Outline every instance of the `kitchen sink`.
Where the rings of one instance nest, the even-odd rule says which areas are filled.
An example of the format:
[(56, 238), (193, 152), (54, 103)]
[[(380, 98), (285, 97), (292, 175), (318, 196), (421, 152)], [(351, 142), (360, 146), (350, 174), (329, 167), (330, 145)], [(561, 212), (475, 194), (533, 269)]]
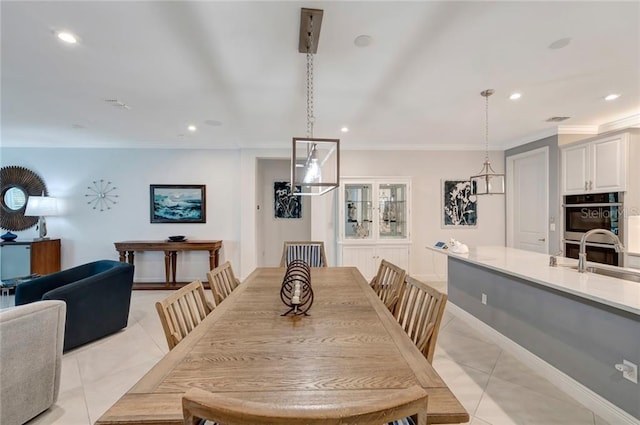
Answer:
[[(587, 272), (615, 278), (627, 280), (636, 282), (640, 284), (640, 272), (636, 273), (628, 270), (619, 270), (612, 268), (607, 268), (595, 266), (587, 266), (586, 269)], [(577, 266), (570, 266), (570, 268), (577, 270)]]

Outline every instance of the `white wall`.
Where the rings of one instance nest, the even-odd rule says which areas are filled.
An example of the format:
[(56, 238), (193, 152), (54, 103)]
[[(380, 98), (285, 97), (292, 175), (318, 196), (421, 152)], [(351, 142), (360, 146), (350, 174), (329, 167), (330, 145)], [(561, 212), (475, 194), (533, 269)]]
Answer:
[[(240, 163), (239, 151), (225, 150), (133, 149), (32, 149), (2, 148), (2, 166), (11, 165), (23, 166), (39, 174), (46, 184), (50, 195), (62, 199), (64, 215), (47, 218), (49, 237), (62, 239), (62, 267), (66, 268), (98, 259), (119, 259), (112, 242), (128, 240), (161, 240), (170, 235), (180, 234), (195, 239), (223, 239), (221, 261), (230, 260), (235, 263), (239, 262), (240, 217), (237, 213), (240, 207), (238, 171)], [(180, 224), (150, 223), (149, 212), (149, 184), (206, 184), (207, 223), (202, 224)], [(102, 212), (92, 209), (86, 202), (85, 194), (92, 181), (100, 179), (110, 180), (117, 187), (118, 203), (109, 210)], [(164, 258), (161, 252), (136, 253), (136, 282), (164, 282)], [(185, 252), (178, 255), (178, 281), (205, 279), (208, 268), (208, 252)], [(37, 237), (36, 227), (17, 233), (20, 240)]]
[(258, 188), (257, 199), (259, 207), (256, 211), (258, 217), (257, 236), (258, 257), (257, 262), (258, 266), (275, 267), (279, 266), (282, 254), (282, 249), (284, 241), (311, 240), (311, 212), (310, 197), (302, 195), (302, 219), (283, 219), (274, 217), (274, 181), (290, 181), (291, 176), (290, 159), (259, 159), (257, 163)]
[[(244, 279), (257, 265), (258, 242), (257, 189), (261, 178), (257, 172), (258, 160), (262, 158), (289, 158), (290, 152), (286, 149), (240, 150), (84, 149), (34, 149), (2, 148), (1, 165), (18, 165), (31, 169), (44, 179), (51, 195), (63, 198), (67, 210), (65, 215), (48, 219), (50, 236), (62, 238), (62, 267), (66, 268), (97, 259), (105, 258), (118, 259), (112, 243), (121, 240), (163, 239), (172, 234), (184, 234), (190, 238), (223, 240), (222, 261), (231, 260), (240, 278)], [(444, 258), (423, 248), (440, 240), (448, 241), (452, 236), (470, 245), (504, 245), (505, 234), (504, 195), (479, 197), (477, 229), (441, 229), (441, 179), (464, 179), (480, 171), (485, 152), (445, 151), (341, 151), (341, 176), (411, 176), (413, 189), (411, 273), (419, 277), (444, 280), (446, 271)], [(150, 224), (149, 219), (149, 184), (205, 184), (207, 188), (207, 224)], [(330, 264), (334, 264), (336, 233), (335, 208), (337, 191), (318, 197), (313, 197), (311, 209), (312, 219), (311, 239), (325, 240)], [(86, 187), (95, 179), (111, 180), (119, 189), (119, 204), (108, 212), (93, 211), (85, 202)], [(162, 253), (136, 254), (136, 281), (164, 281), (164, 262)], [(203, 252), (180, 253), (178, 267), (178, 280), (204, 279), (208, 264), (207, 254)], [(501, 152), (491, 152), (490, 157), (497, 172), (503, 169), (504, 158)], [(20, 239), (31, 239), (37, 235), (33, 229), (18, 233)]]
[[(471, 246), (480, 245), (505, 245), (505, 195), (478, 196), (478, 226), (474, 228), (443, 229), (441, 211), (441, 179), (465, 179), (481, 170), (485, 152), (453, 151), (342, 151), (341, 156), (341, 177), (379, 176), (408, 176), (412, 178), (412, 241), (410, 261), (410, 273), (418, 278), (446, 280), (446, 256), (424, 249), (438, 241), (448, 242), (451, 237)], [(490, 152), (490, 158), (494, 169), (498, 172), (503, 172), (504, 157), (502, 152)]]

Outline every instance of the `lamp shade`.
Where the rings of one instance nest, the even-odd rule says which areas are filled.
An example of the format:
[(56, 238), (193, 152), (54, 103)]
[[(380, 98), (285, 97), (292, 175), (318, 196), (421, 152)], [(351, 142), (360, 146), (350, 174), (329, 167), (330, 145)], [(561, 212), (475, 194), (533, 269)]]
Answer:
[(292, 189), (295, 190), (297, 195), (321, 195), (339, 186), (339, 139), (293, 138), (293, 144), (291, 166), (291, 173)]
[(482, 170), (479, 175), (471, 176), (470, 180), (471, 186), (471, 195), (480, 195), (505, 194), (505, 174), (496, 173), (492, 168), (489, 161), (486, 159)]
[(58, 215), (57, 199), (55, 198), (44, 196), (29, 196), (27, 201), (27, 205), (25, 211), (25, 216), (51, 216)]

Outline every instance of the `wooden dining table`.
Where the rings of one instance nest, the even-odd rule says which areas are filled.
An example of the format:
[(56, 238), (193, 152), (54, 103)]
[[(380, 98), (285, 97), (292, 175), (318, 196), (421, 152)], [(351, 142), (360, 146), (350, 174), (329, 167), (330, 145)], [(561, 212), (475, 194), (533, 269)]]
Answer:
[(352, 267), (312, 268), (311, 278), (314, 300), (308, 316), (282, 316), (288, 309), (280, 299), (280, 288), (285, 268), (258, 268), (206, 317), (200, 325), (162, 359), (97, 421), (97, 425), (152, 424), (183, 425), (182, 396), (190, 388), (196, 387), (215, 393), (224, 393), (231, 397), (282, 406), (283, 401), (293, 406), (334, 405), (338, 407), (346, 400), (379, 400), (381, 395), (419, 384), (428, 394), (428, 423), (461, 423), (469, 421), (469, 415), (445, 383), (408, 337), (356, 268)]

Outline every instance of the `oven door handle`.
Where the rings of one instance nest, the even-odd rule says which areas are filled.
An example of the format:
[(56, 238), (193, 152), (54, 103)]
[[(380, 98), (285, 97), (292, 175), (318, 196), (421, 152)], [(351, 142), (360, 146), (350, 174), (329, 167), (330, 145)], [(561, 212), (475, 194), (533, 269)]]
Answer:
[(561, 206), (565, 208), (580, 207), (620, 207), (624, 204), (622, 203), (590, 203), (592, 204), (586, 203), (582, 203), (584, 204), (564, 204)]
[[(590, 246), (597, 247), (615, 249), (614, 244), (600, 243), (594, 242), (590, 242), (586, 241), (586, 246)], [(563, 243), (575, 245), (580, 245), (580, 241), (568, 240), (563, 240)]]

